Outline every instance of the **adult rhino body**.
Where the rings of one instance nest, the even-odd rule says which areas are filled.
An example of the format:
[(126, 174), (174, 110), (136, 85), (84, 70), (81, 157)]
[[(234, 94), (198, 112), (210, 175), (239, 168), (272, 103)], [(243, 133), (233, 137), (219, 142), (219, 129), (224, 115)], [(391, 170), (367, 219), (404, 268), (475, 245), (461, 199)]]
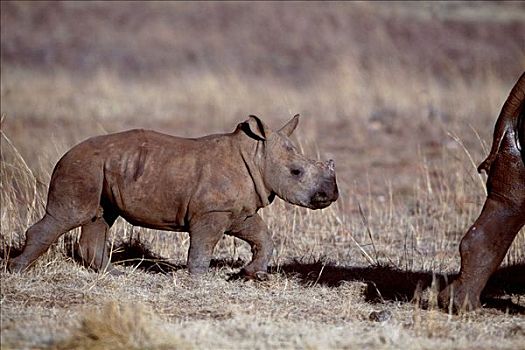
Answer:
[(80, 252), (85, 263), (96, 270), (116, 271), (110, 262), (107, 238), (109, 229), (119, 215), (134, 225), (161, 230), (186, 231), (190, 233), (190, 247), (188, 257), (189, 273), (203, 273), (208, 269), (214, 247), (223, 234), (230, 234), (248, 242), (252, 249), (252, 260), (243, 270), (247, 277), (261, 277), (259, 273), (265, 273), (273, 248), (271, 237), (257, 210), (271, 203), (275, 195), (290, 203), (313, 209), (325, 208), (338, 198), (338, 192), (333, 161), (322, 163), (309, 160), (299, 153), (288, 137), (295, 130), (299, 119), (298, 114), (278, 131), (273, 131), (254, 115), (238, 126), (234, 132), (193, 139), (181, 138), (145, 130), (134, 130), (91, 138), (79, 144), (66, 153), (56, 165), (51, 178), (45, 217), (27, 230), (25, 246), (21, 255), (11, 260), (8, 266), (11, 271), (25, 270), (64, 233), (81, 225)]
[(498, 268), (515, 237), (525, 223), (525, 152), (522, 147), (525, 143), (525, 73), (523, 73), (515, 85), (503, 106), (495, 127), (492, 147), (489, 155), (485, 161), (478, 167), (478, 171), (484, 171), (488, 174), (487, 185), (488, 195), (481, 214), (462, 239), (460, 246), (461, 260), (461, 266), (460, 273), (457, 279), (440, 293), (439, 300), (442, 305), (456, 310), (463, 309), (474, 309), (480, 307), (480, 295), (490, 276)]

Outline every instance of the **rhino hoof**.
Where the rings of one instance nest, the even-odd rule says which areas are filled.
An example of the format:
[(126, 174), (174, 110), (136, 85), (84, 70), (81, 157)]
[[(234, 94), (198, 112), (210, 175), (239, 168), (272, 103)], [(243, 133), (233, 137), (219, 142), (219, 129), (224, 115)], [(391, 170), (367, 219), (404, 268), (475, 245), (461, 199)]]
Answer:
[(270, 277), (268, 273), (263, 271), (258, 271), (254, 273), (253, 278), (258, 281), (267, 281), (271, 278)]
[(24, 271), (27, 267), (27, 264), (21, 263), (16, 260), (16, 258), (8, 262), (7, 269), (9, 272), (14, 273), (20, 273)]
[(238, 272), (231, 275), (228, 279), (229, 280), (236, 280), (243, 279), (247, 281), (253, 280), (258, 281), (267, 281), (270, 279), (270, 275), (267, 272), (263, 271), (249, 272), (244, 269), (242, 269), (242, 270)]
[(438, 305), (443, 309), (448, 310), (456, 314), (462, 312), (466, 312), (473, 311), (481, 307), (481, 302), (480, 304), (479, 298), (474, 297), (470, 297), (467, 291), (463, 288), (454, 283), (448, 286), (438, 295)]
[(384, 322), (392, 318), (392, 313), (388, 310), (384, 309), (386, 310), (376, 311), (372, 311), (369, 315), (369, 319), (370, 321), (379, 322)]
[(193, 267), (189, 267), (188, 271), (190, 275), (196, 276), (200, 276), (205, 275), (208, 271), (208, 267), (206, 266), (191, 266)]
[(108, 274), (115, 277), (120, 276), (126, 275), (126, 273), (119, 270), (113, 267), (114, 268), (109, 269), (106, 271), (107, 273)]

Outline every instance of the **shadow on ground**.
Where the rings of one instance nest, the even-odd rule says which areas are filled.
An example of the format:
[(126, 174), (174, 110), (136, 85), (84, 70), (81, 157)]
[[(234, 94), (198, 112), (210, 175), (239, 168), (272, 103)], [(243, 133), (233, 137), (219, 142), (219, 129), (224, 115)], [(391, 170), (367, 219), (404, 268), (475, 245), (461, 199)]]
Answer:
[[(430, 271), (404, 271), (391, 266), (378, 266), (358, 267), (336, 266), (321, 261), (310, 263), (296, 261), (276, 268), (272, 268), (272, 272), (281, 273), (294, 276), (309, 285), (318, 284), (335, 287), (346, 281), (357, 281), (366, 283), (365, 298), (370, 302), (397, 301), (411, 301), (425, 290), (434, 286), (439, 291), (456, 278), (457, 274), (446, 275), (442, 274), (436, 274)], [(482, 294), (482, 302), (485, 308), (491, 308), (514, 314), (525, 314), (525, 307), (515, 303), (510, 299), (509, 294), (525, 295), (525, 262), (515, 265), (503, 267), (492, 276)]]
[[(436, 274), (430, 271), (404, 271), (392, 266), (380, 265), (363, 267), (343, 266), (336, 266), (332, 263), (321, 260), (313, 262), (305, 262), (297, 260), (282, 265), (269, 267), (269, 271), (274, 274), (282, 274), (298, 279), (307, 287), (315, 285), (323, 285), (331, 287), (337, 287), (345, 282), (362, 282), (366, 284), (365, 299), (370, 302), (403, 301), (409, 302), (416, 299), (425, 289), (432, 288), (440, 290), (456, 278), (458, 274)], [(525, 296), (525, 262), (500, 268), (490, 279), (482, 294), (482, 303), (485, 308), (495, 309), (513, 314), (525, 314), (525, 306), (516, 303), (511, 300), (510, 295)], [(159, 273), (168, 274), (175, 271), (186, 268), (186, 264), (174, 264), (154, 253), (146, 246), (138, 240), (132, 240), (118, 245), (112, 254), (112, 262), (118, 265), (131, 266), (150, 273)], [(226, 267), (238, 269), (244, 266), (246, 262), (239, 260), (212, 260), (211, 267), (216, 268)], [(12, 248), (6, 250), (4, 246), (1, 253), (2, 260), (7, 256), (13, 257), (19, 254), (20, 249)], [(71, 253), (69, 256), (77, 261), (81, 262), (78, 255)]]
[[(457, 274), (446, 275), (442, 274), (436, 274), (430, 271), (404, 271), (392, 266), (372, 266), (362, 267), (338, 266), (322, 260), (314, 262), (304, 262), (296, 260), (277, 267), (269, 267), (270, 272), (276, 274), (284, 274), (298, 279), (306, 286), (311, 286), (317, 284), (335, 287), (346, 281), (366, 283), (365, 297), (368, 302), (399, 301), (411, 301), (425, 290), (434, 287), (440, 290), (456, 278)], [(489, 281), (482, 295), (482, 302), (485, 308), (490, 308), (513, 314), (525, 314), (525, 307), (515, 303), (510, 299), (510, 295), (525, 295), (525, 262), (519, 264), (503, 267), (494, 274)], [(187, 267), (181, 264), (172, 264), (152, 252), (139, 241), (132, 241), (127, 243), (123, 243), (113, 254), (112, 260), (118, 264), (135, 266), (148, 272), (161, 273), (168, 273)], [(211, 267), (215, 268), (228, 267), (238, 269), (246, 264), (240, 260), (212, 260)]]
[[(138, 240), (133, 240), (128, 242), (124, 242), (118, 245), (112, 253), (111, 260), (114, 264), (119, 265), (130, 266), (152, 273), (161, 273), (166, 274), (186, 268), (186, 264), (175, 264), (160, 256), (151, 251), (148, 247)], [(245, 265), (245, 262), (241, 260), (221, 260), (213, 259), (210, 264), (210, 268), (219, 268), (223, 267), (236, 268), (240, 268)], [(80, 259), (76, 258), (74, 259), (78, 261)]]

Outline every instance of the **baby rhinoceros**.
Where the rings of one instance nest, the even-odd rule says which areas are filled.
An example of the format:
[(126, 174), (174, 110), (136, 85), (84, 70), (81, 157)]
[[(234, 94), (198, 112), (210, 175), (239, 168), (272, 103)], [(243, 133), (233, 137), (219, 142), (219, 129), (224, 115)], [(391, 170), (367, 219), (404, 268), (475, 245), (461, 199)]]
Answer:
[(273, 131), (257, 117), (251, 116), (231, 133), (205, 136), (201, 138), (181, 138), (146, 130), (133, 130), (91, 138), (75, 146), (60, 159), (52, 173), (45, 215), (42, 219), (27, 230), (25, 245), (22, 254), (11, 260), (8, 266), (10, 271), (21, 271), (27, 268), (40, 256), (64, 233), (81, 225), (79, 248), (84, 263), (98, 271), (119, 272), (111, 265), (107, 240), (108, 230), (120, 215), (133, 225), (154, 229), (190, 232), (190, 245), (188, 259), (189, 272), (195, 274), (207, 272), (214, 247), (223, 234), (233, 235), (249, 243), (252, 251), (252, 260), (242, 271), (247, 278), (264, 278), (274, 245), (267, 227), (256, 211), (270, 204), (276, 195), (287, 202), (312, 209), (323, 209), (339, 198), (333, 160), (323, 163), (310, 160), (300, 154), (289, 138), (299, 122), (298, 114), (278, 131)]

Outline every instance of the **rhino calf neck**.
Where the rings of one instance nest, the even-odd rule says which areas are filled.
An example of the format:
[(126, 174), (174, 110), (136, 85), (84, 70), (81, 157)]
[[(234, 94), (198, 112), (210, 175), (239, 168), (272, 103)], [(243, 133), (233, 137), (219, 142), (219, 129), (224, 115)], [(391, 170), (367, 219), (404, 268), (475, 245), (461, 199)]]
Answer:
[(247, 241), (252, 247), (252, 260), (243, 270), (247, 278), (266, 272), (273, 248), (270, 232), (256, 211), (271, 203), (275, 195), (290, 203), (313, 209), (325, 208), (338, 198), (338, 192), (333, 161), (322, 163), (309, 160), (299, 153), (289, 138), (299, 122), (298, 114), (278, 131), (271, 130), (258, 118), (254, 116), (239, 124), (234, 132), (193, 139), (180, 138), (146, 130), (134, 130), (91, 138), (75, 146), (62, 157), (56, 165), (51, 178), (45, 216), (27, 230), (25, 244), (21, 254), (8, 263), (9, 271), (21, 271), (27, 268), (40, 256), (64, 233), (76, 227), (81, 227), (79, 250), (85, 264), (99, 271), (117, 272), (110, 262), (107, 238), (109, 228), (120, 215), (133, 225), (162, 230), (190, 232), (190, 245), (188, 257), (188, 268), (191, 273), (203, 273), (208, 269), (214, 247), (224, 233)]
[(492, 147), (489, 155), (486, 160), (482, 162), (478, 169), (486, 171), (488, 175), (487, 185), (488, 195), (481, 214), (462, 239), (460, 246), (461, 262), (460, 274), (457, 279), (439, 294), (439, 301), (442, 306), (456, 310), (468, 310), (475, 309), (481, 306), (480, 295), (492, 273), (498, 268), (516, 235), (525, 223), (525, 152), (522, 148), (525, 142), (525, 73), (523, 73), (515, 85), (503, 106), (495, 127)]

